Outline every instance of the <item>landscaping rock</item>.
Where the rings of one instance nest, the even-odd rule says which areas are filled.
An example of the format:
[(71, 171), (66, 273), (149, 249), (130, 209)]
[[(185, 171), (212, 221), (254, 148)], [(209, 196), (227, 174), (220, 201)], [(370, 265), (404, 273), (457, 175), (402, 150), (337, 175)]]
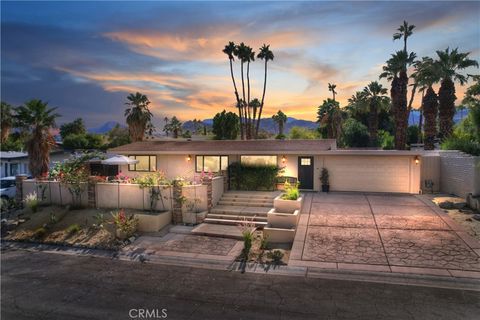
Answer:
[(463, 198), (455, 197), (437, 197), (433, 199), (433, 202), (437, 204), (440, 208), (445, 209), (451, 210), (452, 209), (461, 209), (465, 208), (467, 204), (465, 200)]
[(478, 220), (476, 221), (480, 221), (480, 214), (475, 214), (473, 217), (473, 219)]

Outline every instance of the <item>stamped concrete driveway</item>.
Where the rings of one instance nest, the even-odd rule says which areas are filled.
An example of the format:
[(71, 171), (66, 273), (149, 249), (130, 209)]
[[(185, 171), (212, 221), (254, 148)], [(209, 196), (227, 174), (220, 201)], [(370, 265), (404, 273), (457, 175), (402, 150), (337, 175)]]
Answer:
[(313, 193), (307, 194), (294, 243), (289, 265), (337, 269), (426, 274), (441, 276), (480, 278), (480, 243), (472, 238), (445, 213), (423, 196), (405, 195), (354, 193)]

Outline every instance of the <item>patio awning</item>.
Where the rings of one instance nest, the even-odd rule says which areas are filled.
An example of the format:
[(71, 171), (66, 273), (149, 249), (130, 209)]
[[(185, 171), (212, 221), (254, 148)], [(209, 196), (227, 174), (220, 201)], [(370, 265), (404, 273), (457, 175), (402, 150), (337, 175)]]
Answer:
[(105, 165), (126, 165), (135, 164), (139, 162), (138, 160), (132, 159), (126, 156), (121, 155), (117, 155), (115, 156), (114, 156), (105, 160), (102, 160), (101, 163)]

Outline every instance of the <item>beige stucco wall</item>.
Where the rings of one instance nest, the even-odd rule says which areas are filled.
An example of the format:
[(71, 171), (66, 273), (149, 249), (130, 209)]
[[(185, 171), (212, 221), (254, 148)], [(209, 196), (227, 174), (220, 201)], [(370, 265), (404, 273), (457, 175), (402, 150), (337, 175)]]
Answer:
[[(67, 187), (55, 181), (47, 181), (37, 182), (33, 180), (25, 180), (23, 183), (23, 195), (24, 197), (30, 193), (35, 192), (40, 199), (41, 195), (41, 190), (40, 185), (46, 186), (44, 203), (49, 204), (65, 205), (72, 204), (72, 196)], [(81, 196), (81, 204), (85, 207), (88, 203), (88, 198), (87, 189), (86, 184)]]
[(191, 202), (195, 200), (196, 199), (198, 199), (197, 203), (196, 203), (194, 208), (199, 212), (204, 211), (206, 211), (208, 206), (207, 199), (207, 186), (205, 185), (190, 185), (186, 186), (182, 186), (182, 195), (188, 199), (186, 200)]
[(433, 182), (433, 192), (440, 192), (440, 155), (436, 152), (426, 152), (421, 159), (421, 178), (420, 182), (421, 184), (421, 188), (424, 193), (427, 193), (432, 191), (430, 188), (426, 188), (425, 183), (426, 180), (430, 180)]
[(218, 202), (222, 196), (224, 192), (224, 177), (222, 176), (217, 176), (219, 177), (214, 177), (212, 180), (212, 205), (215, 206)]
[(452, 194), (465, 198), (470, 193), (476, 195), (480, 195), (480, 157), (475, 157), (456, 151), (439, 151), (440, 159), (440, 184), (441, 192)]

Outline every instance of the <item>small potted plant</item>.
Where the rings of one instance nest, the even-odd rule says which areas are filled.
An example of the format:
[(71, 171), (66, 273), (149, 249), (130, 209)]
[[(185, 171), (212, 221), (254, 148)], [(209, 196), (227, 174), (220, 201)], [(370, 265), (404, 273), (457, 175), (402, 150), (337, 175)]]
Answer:
[(328, 171), (325, 167), (323, 168), (322, 169), (320, 178), (322, 186), (322, 192), (329, 192), (329, 175)]
[(132, 236), (135, 232), (137, 228), (138, 224), (138, 218), (133, 215), (128, 216), (122, 208), (116, 213), (112, 213), (113, 221), (116, 227), (116, 237), (121, 240), (124, 240)]

